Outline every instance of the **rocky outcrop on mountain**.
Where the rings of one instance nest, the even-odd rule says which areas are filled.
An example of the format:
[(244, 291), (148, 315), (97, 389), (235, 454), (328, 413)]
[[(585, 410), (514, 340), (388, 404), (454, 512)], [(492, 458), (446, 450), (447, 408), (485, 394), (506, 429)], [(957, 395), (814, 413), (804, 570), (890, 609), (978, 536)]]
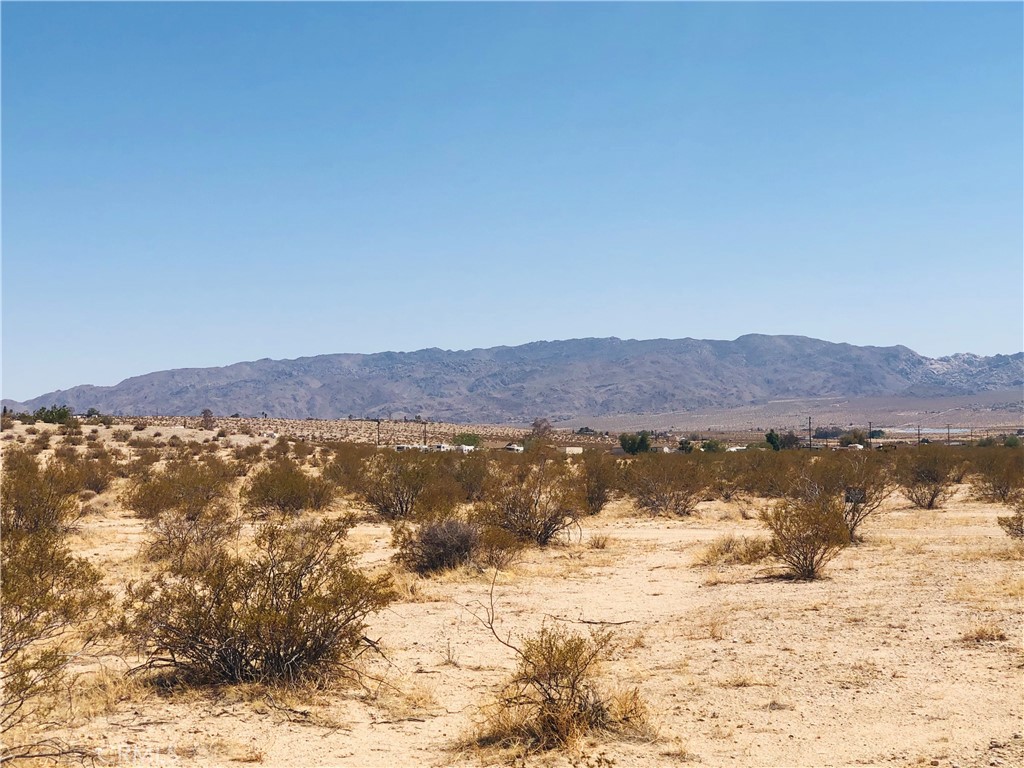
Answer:
[(15, 411), (65, 403), (81, 413), (93, 406), (104, 413), (127, 415), (193, 415), (208, 407), (218, 415), (267, 413), (279, 418), (414, 417), (455, 422), (497, 423), (528, 422), (541, 415), (553, 421), (578, 417), (650, 413), (745, 405), (791, 398), (963, 394), (1024, 387), (1024, 353), (986, 357), (964, 353), (932, 360), (904, 347), (864, 347), (795, 336), (746, 335), (732, 341), (686, 339), (624, 340), (616, 338), (593, 338), (457, 351), (432, 348), (407, 353), (333, 354), (287, 360), (261, 360), (214, 368), (168, 370), (134, 377), (110, 387), (85, 386), (49, 393), (23, 403), (3, 402)]

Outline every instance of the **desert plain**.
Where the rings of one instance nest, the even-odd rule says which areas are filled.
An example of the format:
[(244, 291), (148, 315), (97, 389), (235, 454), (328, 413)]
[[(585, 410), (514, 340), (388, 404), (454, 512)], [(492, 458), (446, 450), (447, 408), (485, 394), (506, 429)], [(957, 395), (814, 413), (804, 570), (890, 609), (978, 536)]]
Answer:
[[(843, 549), (817, 581), (790, 581), (773, 563), (728, 564), (709, 555), (724, 536), (767, 537), (758, 513), (771, 502), (741, 495), (700, 503), (688, 517), (652, 517), (622, 495), (544, 548), (528, 548), (501, 570), (471, 565), (422, 577), (394, 565), (391, 531), (351, 498), (339, 498), (324, 515), (355, 513), (359, 519), (347, 542), (366, 571), (393, 573), (398, 598), (369, 619), (366, 634), (378, 647), (355, 662), (359, 674), (321, 687), (277, 688), (247, 685), (188, 688), (160, 687), (144, 673), (128, 674), (141, 659), (115, 644), (78, 661), (67, 705), (48, 735), (84, 747), (95, 765), (144, 766), (492, 766), (868, 766), (1024, 766), (1024, 551), (996, 525), (1006, 506), (981, 501), (965, 482), (939, 510), (915, 509), (897, 490), (863, 526), (863, 543)], [(480, 620), (493, 609), (497, 632), (514, 643), (548, 625), (614, 633), (613, 648), (598, 670), (598, 685), (607, 692), (636, 691), (648, 710), (643, 724), (627, 733), (591, 733), (570, 749), (528, 754), (477, 745), (473, 740), (488, 706), (515, 667), (515, 657)], [(155, 566), (141, 554), (147, 525), (119, 501), (125, 479), (116, 479), (108, 490), (89, 498), (72, 541), (73, 551), (101, 569), (105, 585), (117, 595)], [(168, 423), (137, 428), (134, 438), (211, 441), (211, 431)], [(221, 438), (219, 451), (273, 440), (258, 432)], [(20, 424), (5, 432), (5, 448), (31, 439)], [(110, 442), (119, 425), (100, 426), (89, 442)], [(496, 430), (495, 441), (514, 435)]]

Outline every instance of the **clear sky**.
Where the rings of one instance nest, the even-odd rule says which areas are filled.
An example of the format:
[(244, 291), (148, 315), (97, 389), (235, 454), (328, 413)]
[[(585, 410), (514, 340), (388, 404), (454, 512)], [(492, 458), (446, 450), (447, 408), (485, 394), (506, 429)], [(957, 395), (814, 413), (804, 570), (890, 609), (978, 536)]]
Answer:
[(132, 4), (2, 3), (3, 396), (22, 399), (83, 383), (107, 385), (152, 370), (343, 352), (475, 347), (590, 336), (732, 338), (747, 333), (789, 333), (860, 344), (904, 344), (927, 355), (1014, 353), (1024, 347), (1024, 152), (1024, 19), (1021, 4)]

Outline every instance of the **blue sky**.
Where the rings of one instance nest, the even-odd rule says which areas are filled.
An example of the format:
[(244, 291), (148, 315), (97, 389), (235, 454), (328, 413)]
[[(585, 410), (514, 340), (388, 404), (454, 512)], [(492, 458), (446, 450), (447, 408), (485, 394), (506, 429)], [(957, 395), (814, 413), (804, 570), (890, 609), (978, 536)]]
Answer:
[(152, 370), (341, 352), (477, 347), (584, 336), (733, 338), (746, 333), (791, 333), (859, 344), (904, 344), (926, 355), (1015, 353), (1024, 347), (1023, 21), (1021, 4), (100, 4), (2, 3), (3, 396), (22, 399), (83, 383), (107, 385)]

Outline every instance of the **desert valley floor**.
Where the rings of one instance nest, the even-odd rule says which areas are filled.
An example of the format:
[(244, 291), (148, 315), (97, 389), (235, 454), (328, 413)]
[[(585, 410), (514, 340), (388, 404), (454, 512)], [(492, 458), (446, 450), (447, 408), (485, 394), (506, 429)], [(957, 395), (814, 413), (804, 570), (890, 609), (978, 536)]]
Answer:
[[(93, 749), (98, 765), (191, 766), (254, 764), (273, 766), (659, 766), (1011, 766), (1024, 764), (1024, 555), (995, 523), (1005, 507), (976, 501), (965, 484), (940, 511), (918, 511), (896, 493), (864, 528), (865, 543), (843, 550), (817, 582), (786, 581), (765, 566), (699, 564), (710, 543), (726, 535), (764, 536), (756, 511), (765, 501), (745, 499), (704, 502), (690, 518), (651, 518), (621, 498), (555, 545), (528, 551), (501, 573), (468, 567), (424, 579), (395, 569), (389, 528), (365, 516), (348, 537), (366, 568), (395, 571), (400, 598), (371, 620), (367, 635), (378, 642), (382, 654), (366, 654), (358, 663), (366, 678), (317, 690), (269, 690), (253, 686), (167, 692), (122, 673), (139, 659), (110, 654), (83, 665), (72, 716), (53, 734)], [(477, 619), (493, 591), (498, 630), (514, 639), (537, 631), (544, 622), (565, 623), (578, 630), (612, 629), (616, 637), (614, 654), (601, 667), (600, 681), (608, 690), (636, 688), (649, 708), (649, 725), (638, 734), (590, 737), (575, 750), (522, 757), (470, 745), (469, 737), (485, 706), (514, 668), (514, 658)], [(145, 525), (118, 502), (118, 482), (94, 499), (73, 540), (75, 550), (103, 569), (105, 581), (116, 591), (152, 567), (139, 553)], [(329, 514), (355, 506), (342, 499)]]

